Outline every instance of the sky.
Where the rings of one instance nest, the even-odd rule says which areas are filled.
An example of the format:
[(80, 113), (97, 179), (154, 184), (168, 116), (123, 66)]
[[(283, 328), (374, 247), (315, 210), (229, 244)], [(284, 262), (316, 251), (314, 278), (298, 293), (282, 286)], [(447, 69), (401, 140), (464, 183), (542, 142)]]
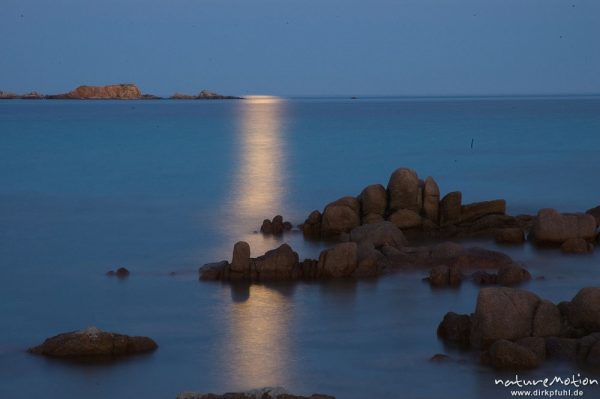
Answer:
[(81, 84), (99, 85), (126, 82), (136, 83), (144, 93), (167, 95), (177, 92), (196, 93), (204, 89), (235, 95), (265, 94), (290, 96), (381, 95), (507, 95), (600, 94), (600, 0), (170, 0), (0, 0), (0, 90), (22, 93), (35, 90), (48, 94), (66, 92)]

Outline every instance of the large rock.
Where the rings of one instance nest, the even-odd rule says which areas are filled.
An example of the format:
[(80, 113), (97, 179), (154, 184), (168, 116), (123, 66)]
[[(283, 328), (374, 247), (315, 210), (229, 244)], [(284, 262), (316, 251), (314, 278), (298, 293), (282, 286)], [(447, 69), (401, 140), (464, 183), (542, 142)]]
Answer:
[(389, 217), (389, 221), (399, 228), (404, 229), (416, 228), (422, 225), (423, 221), (420, 215), (416, 212), (411, 210), (405, 209), (400, 209), (395, 212)]
[(388, 221), (383, 221), (383, 222), (359, 226), (353, 229), (350, 234), (350, 240), (359, 244), (368, 243), (372, 244), (376, 248), (380, 248), (387, 245), (397, 248), (401, 248), (407, 245), (407, 241), (402, 232), (392, 223)]
[(414, 170), (407, 168), (399, 168), (393, 172), (389, 180), (387, 189), (389, 196), (389, 208), (392, 213), (400, 209), (407, 209), (419, 213), (421, 209), (421, 205), (419, 202), (419, 180), (417, 174)]
[(506, 212), (506, 202), (502, 199), (497, 200), (487, 201), (469, 204), (462, 206), (460, 214), (460, 222), (469, 222), (480, 218), (488, 215), (497, 214), (504, 215)]
[(508, 369), (513, 370), (530, 369), (538, 367), (541, 363), (541, 359), (531, 350), (523, 346), (504, 339), (496, 341), (489, 349), (490, 359), (493, 366), (498, 369)]
[(439, 221), (439, 214), (440, 192), (438, 185), (432, 177), (427, 177), (424, 183), (423, 194), (423, 210), (425, 217), (437, 224)]
[(233, 272), (242, 273), (248, 272), (250, 268), (250, 247), (248, 243), (244, 241), (239, 241), (234, 245), (231, 266), (230, 264), (230, 268)]
[(91, 327), (84, 330), (74, 332), (64, 333), (47, 339), (40, 345), (29, 349), (29, 352), (53, 357), (70, 358), (94, 358), (113, 357), (151, 351), (157, 349), (157, 344), (151, 339), (147, 337), (135, 336), (130, 336), (103, 331), (95, 327)]
[(357, 244), (354, 242), (339, 243), (331, 249), (327, 249), (321, 252), (319, 259), (318, 267), (323, 277), (335, 278), (351, 276), (357, 267), (358, 258), (357, 255)]
[(581, 328), (588, 332), (596, 332), (600, 331), (600, 287), (588, 287), (580, 290), (573, 299), (568, 307), (567, 317), (571, 325), (577, 328)]
[(387, 194), (385, 188), (380, 184), (374, 184), (369, 186), (368, 186), (363, 190), (359, 196), (359, 200), (361, 204), (361, 216), (364, 217), (371, 214), (376, 215), (384, 215), (387, 207)]
[(454, 266), (462, 270), (477, 270), (492, 269), (499, 270), (504, 267), (514, 265), (514, 261), (508, 255), (501, 252), (475, 247), (465, 249), (450, 259), (445, 262), (450, 266)]
[(66, 99), (142, 99), (142, 94), (138, 87), (134, 84), (114, 84), (116, 85), (98, 86), (80, 86), (66, 94), (57, 96)]
[(331, 203), (326, 206), (322, 216), (321, 229), (321, 233), (326, 236), (335, 236), (344, 233), (348, 233), (355, 227), (360, 225), (360, 204), (357, 198), (347, 196)]
[(539, 211), (533, 226), (531, 234), (534, 241), (538, 244), (559, 245), (572, 238), (579, 238), (590, 241), (594, 239), (596, 234), (596, 221), (592, 215), (588, 214), (562, 214), (553, 209), (546, 208)]
[(256, 278), (261, 281), (270, 280), (288, 280), (294, 278), (298, 268), (299, 262), (299, 258), (297, 253), (293, 251), (289, 245), (284, 243), (279, 247), (273, 250), (268, 251), (264, 255), (259, 257), (254, 260), (255, 269), (257, 274)]
[(462, 206), (462, 194), (458, 191), (447, 193), (443, 198), (440, 203), (440, 224), (443, 225), (449, 224), (456, 223), (460, 221)]
[(552, 359), (561, 360), (576, 361), (577, 358), (578, 340), (573, 338), (551, 337), (546, 338), (546, 352), (548, 357)]
[(471, 343), (475, 348), (484, 348), (501, 339), (514, 340), (520, 338), (531, 336), (534, 314), (540, 300), (538, 296), (530, 292), (514, 288), (500, 287), (482, 288), (478, 295), (475, 313), (472, 320)]

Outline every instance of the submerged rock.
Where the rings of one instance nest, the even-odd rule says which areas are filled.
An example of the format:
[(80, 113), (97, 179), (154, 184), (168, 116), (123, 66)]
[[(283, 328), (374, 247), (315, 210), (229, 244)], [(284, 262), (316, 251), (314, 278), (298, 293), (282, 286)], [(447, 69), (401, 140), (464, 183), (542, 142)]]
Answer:
[(129, 270), (128, 269), (124, 267), (121, 267), (116, 270), (112, 270), (106, 273), (106, 275), (111, 276), (115, 276), (119, 278), (124, 278), (129, 276), (130, 274)]
[(259, 231), (265, 235), (282, 235), (286, 231), (292, 230), (292, 225), (289, 221), (284, 221), (282, 215), (277, 215), (271, 220), (265, 218)]
[(150, 338), (141, 336), (130, 336), (103, 331), (94, 327), (90, 327), (84, 330), (60, 334), (47, 339), (40, 345), (29, 349), (29, 352), (53, 357), (70, 358), (93, 358), (112, 357), (152, 351), (158, 347), (156, 343)]

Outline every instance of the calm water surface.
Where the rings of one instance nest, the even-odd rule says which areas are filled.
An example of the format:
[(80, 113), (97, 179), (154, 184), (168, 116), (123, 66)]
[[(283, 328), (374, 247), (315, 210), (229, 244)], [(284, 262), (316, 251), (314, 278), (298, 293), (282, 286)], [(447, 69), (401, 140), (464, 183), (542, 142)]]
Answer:
[[(263, 219), (279, 213), (299, 224), (309, 212), (340, 196), (359, 193), (366, 184), (386, 182), (393, 168), (411, 166), (423, 177), (435, 176), (443, 192), (462, 190), (465, 202), (504, 197), (511, 213), (532, 213), (546, 205), (565, 211), (581, 211), (600, 204), (600, 98), (492, 99), (378, 99), (360, 100), (256, 98), (238, 102), (61, 102), (0, 101), (0, 398), (173, 398), (180, 390), (227, 391), (279, 384), (301, 393), (328, 392), (342, 399), (387, 398), (510, 397), (505, 390), (493, 386), (496, 373), (473, 362), (468, 355), (446, 350), (435, 336), (436, 326), (447, 311), (472, 312), (478, 288), (466, 283), (458, 290), (434, 290), (422, 282), (423, 273), (396, 274), (376, 280), (242, 286), (197, 282), (197, 269), (202, 263), (229, 258), (234, 241), (249, 240), (254, 257), (282, 242), (253, 233)], [(100, 365), (73, 364), (29, 355), (23, 350), (57, 333), (91, 326), (132, 334), (153, 336), (161, 346), (155, 353)], [(547, 277), (526, 287), (553, 301), (571, 298), (581, 286), (600, 284), (600, 255), (567, 257), (554, 250), (538, 251), (528, 246), (502, 249), (528, 265), (533, 274)], [(322, 246), (304, 242), (300, 233), (292, 233), (284, 237), (303, 257), (316, 257)], [(571, 365), (548, 364), (530, 374), (544, 376), (577, 372)], [(446, 365), (429, 364), (428, 357), (441, 351), (469, 361)], [(131, 269), (131, 277), (122, 281), (105, 277), (105, 271), (121, 266)], [(600, 394), (598, 388), (585, 391), (591, 396)]]

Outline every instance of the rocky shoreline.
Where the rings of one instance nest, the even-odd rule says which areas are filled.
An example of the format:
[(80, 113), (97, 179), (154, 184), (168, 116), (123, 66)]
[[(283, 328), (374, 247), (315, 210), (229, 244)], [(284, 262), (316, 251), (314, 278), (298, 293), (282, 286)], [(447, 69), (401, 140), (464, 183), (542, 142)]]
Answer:
[(224, 95), (206, 90), (203, 90), (196, 95), (189, 95), (178, 93), (166, 98), (150, 94), (143, 94), (136, 84), (126, 83), (102, 86), (80, 86), (71, 91), (66, 93), (45, 95), (35, 91), (25, 94), (19, 94), (0, 91), (0, 100), (11, 100), (15, 99), (28, 100), (161, 100), (165, 99), (174, 100), (234, 100), (243, 99), (243, 97)]

